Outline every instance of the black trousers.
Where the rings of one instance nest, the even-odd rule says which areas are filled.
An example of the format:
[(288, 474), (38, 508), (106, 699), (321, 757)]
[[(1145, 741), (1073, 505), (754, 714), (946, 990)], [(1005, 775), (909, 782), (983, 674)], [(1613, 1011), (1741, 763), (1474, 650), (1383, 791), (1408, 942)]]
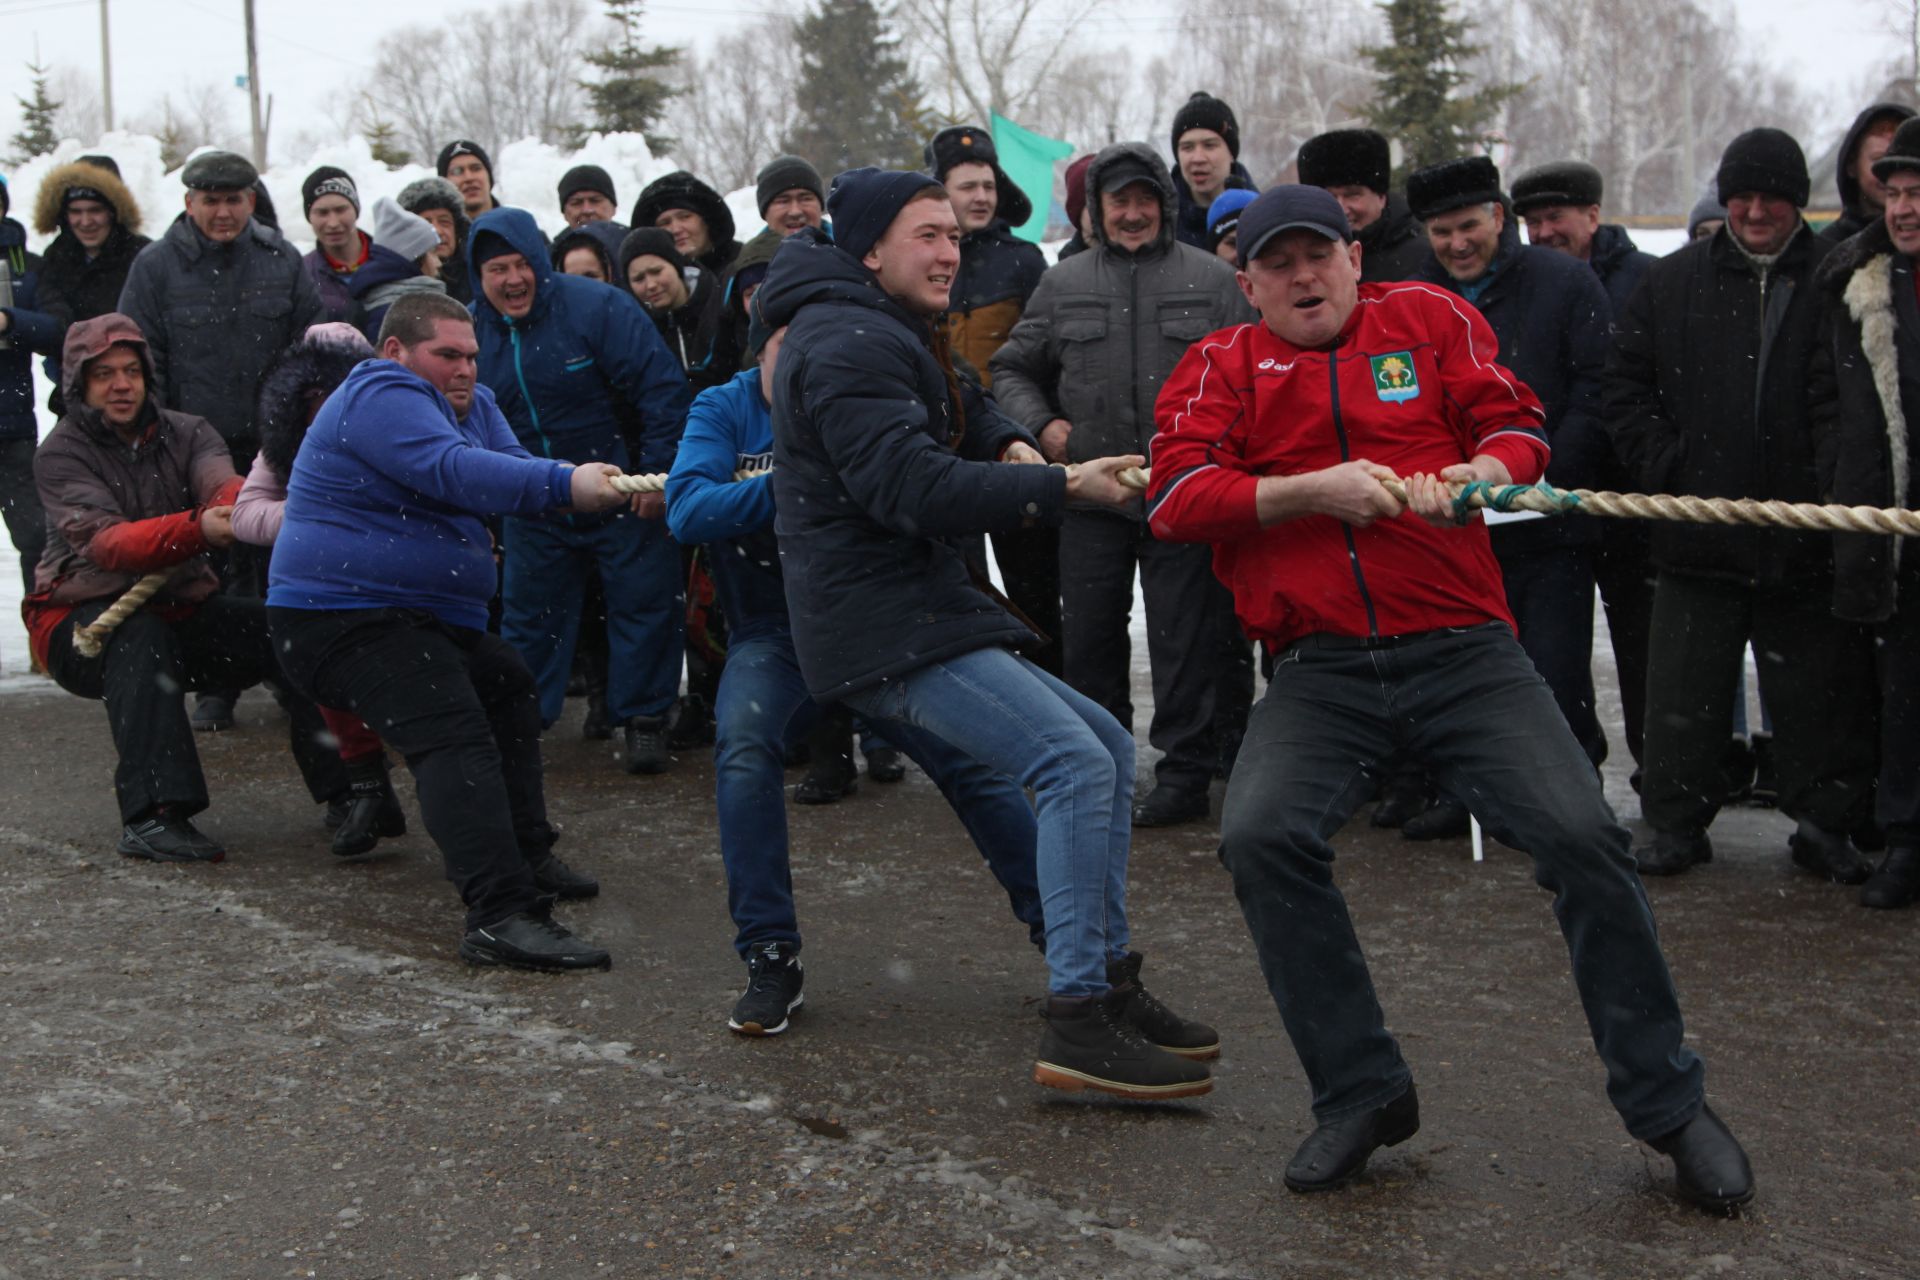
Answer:
[(1890, 843), (1920, 848), (1920, 545), (1907, 544), (1898, 575), (1898, 609), (1894, 617), (1876, 628), (1875, 644), (1880, 691), (1881, 749), (1877, 811)]
[(1056, 677), (1062, 676), (1062, 625), (1059, 530), (1050, 526), (993, 533), (992, 538), (994, 557), (1000, 571), (1007, 596), (1047, 638), (1048, 643), (1037, 649), (1027, 651), (1022, 655)]
[(1749, 641), (1757, 655), (1760, 692), (1776, 726), (1774, 745), (1782, 812), (1837, 834), (1861, 829), (1873, 819), (1877, 736), (1871, 638), (1867, 628), (1832, 618), (1829, 591), (1821, 585), (1766, 588), (1662, 571), (1656, 583), (1646, 709), (1646, 756), (1642, 789), (1642, 812), (1655, 830), (1689, 836), (1706, 832), (1730, 786), (1724, 770), (1734, 694)]
[[(52, 633), (48, 650), (48, 672), (63, 689), (83, 697), (104, 699), (118, 756), (115, 786), (123, 821), (132, 823), (164, 804), (190, 816), (209, 807), (208, 794), (183, 694), (209, 688), (243, 688), (280, 675), (263, 602), (215, 595), (184, 619), (169, 622), (147, 608), (133, 614), (114, 631), (101, 656), (84, 658), (71, 644), (72, 629), (92, 622), (112, 602), (103, 600), (78, 607)], [(315, 704), (295, 696), (287, 701), (292, 752), (314, 801), (323, 802), (346, 790), (349, 781)]]
[(1546, 683), (1575, 738), (1597, 765), (1607, 757), (1607, 742), (1595, 712), (1591, 667), (1592, 651), (1594, 577), (1589, 550), (1577, 547), (1555, 547), (1499, 555), (1507, 604), (1514, 617), (1520, 644)]
[(31, 439), (0, 441), (0, 514), (19, 559), (25, 593), (32, 594), (36, 567), (45, 543), (45, 515), (39, 499), (32, 462), (37, 443)]
[(1642, 521), (1603, 520), (1602, 541), (1594, 563), (1594, 574), (1606, 613), (1622, 705), (1623, 731), (1628, 749), (1637, 766), (1644, 763), (1644, 724), (1647, 672), (1651, 639), (1655, 574), (1650, 561), (1650, 540)]
[(1156, 766), (1157, 782), (1189, 790), (1204, 790), (1224, 763), (1222, 753), (1238, 744), (1222, 736), (1244, 727), (1252, 694), (1252, 651), (1233, 615), (1231, 595), (1213, 574), (1210, 546), (1164, 542), (1153, 537), (1145, 524), (1126, 517), (1078, 510), (1068, 512), (1060, 531), (1063, 677), (1074, 689), (1098, 703), (1132, 731), (1130, 619), (1136, 566), (1145, 598), (1149, 657), (1155, 705), (1147, 740), (1164, 754)]
[(446, 873), (467, 907), (468, 928), (484, 927), (535, 906), (539, 899), (529, 868), (547, 858), (557, 835), (546, 820), (540, 748), (541, 716), (534, 678), (512, 645), (490, 633), (449, 626), (421, 611), (390, 609), (311, 611), (275, 607), (268, 612), (284, 668), (295, 688), (324, 705), (353, 711), (405, 759), (416, 781), (423, 821), (443, 855)]

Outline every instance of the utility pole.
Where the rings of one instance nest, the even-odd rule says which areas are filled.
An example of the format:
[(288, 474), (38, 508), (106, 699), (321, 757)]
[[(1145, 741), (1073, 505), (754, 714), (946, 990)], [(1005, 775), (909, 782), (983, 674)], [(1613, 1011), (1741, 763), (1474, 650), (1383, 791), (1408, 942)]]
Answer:
[(109, 26), (109, 0), (99, 0), (100, 20), (102, 108), (103, 112), (103, 132), (111, 132), (114, 128), (114, 120)]
[(255, 11), (254, 0), (244, 0), (247, 71), (247, 83), (250, 108), (252, 140), (252, 159), (256, 169), (264, 171), (267, 166), (266, 135), (262, 115), (258, 73)]
[(1683, 193), (1681, 203), (1682, 211), (1690, 209), (1701, 193), (1697, 187), (1695, 126), (1693, 88), (1696, 41), (1696, 27), (1688, 20), (1683, 30), (1681, 126), (1681, 151), (1679, 173)]

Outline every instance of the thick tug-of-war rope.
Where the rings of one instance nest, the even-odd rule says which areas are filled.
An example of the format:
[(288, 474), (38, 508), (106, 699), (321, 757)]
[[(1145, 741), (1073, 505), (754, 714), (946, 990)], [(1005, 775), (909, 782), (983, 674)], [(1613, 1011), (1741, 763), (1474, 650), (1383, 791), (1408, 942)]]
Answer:
[[(1477, 481), (1453, 486), (1456, 515), (1464, 520), (1473, 510), (1526, 511), (1557, 516), (1570, 513), (1703, 524), (1771, 526), (1807, 531), (1831, 531), (1920, 537), (1920, 510), (1691, 496), (1629, 494), (1581, 489), (1563, 491), (1546, 484), (1498, 486)], [(86, 657), (98, 656), (115, 627), (143, 605), (167, 582), (170, 573), (147, 574), (87, 627), (73, 631), (73, 646)], [(632, 494), (664, 492), (668, 478), (665, 473), (618, 475), (609, 479), (615, 491)], [(1127, 468), (1115, 474), (1120, 484), (1143, 492), (1151, 482), (1148, 468)], [(771, 474), (771, 465), (736, 470), (735, 481), (757, 480)], [(1382, 480), (1383, 487), (1404, 504), (1409, 500), (1403, 481)]]

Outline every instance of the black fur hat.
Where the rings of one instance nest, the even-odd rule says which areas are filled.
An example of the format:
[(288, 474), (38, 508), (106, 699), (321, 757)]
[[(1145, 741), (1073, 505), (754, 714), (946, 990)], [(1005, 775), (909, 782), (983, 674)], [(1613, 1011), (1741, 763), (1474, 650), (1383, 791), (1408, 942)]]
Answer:
[(1413, 217), (1423, 221), (1465, 206), (1502, 201), (1499, 170), (1489, 157), (1472, 156), (1439, 163), (1417, 170), (1408, 177), (1407, 198)]
[(1555, 206), (1593, 206), (1603, 203), (1604, 181), (1599, 169), (1578, 160), (1537, 165), (1516, 178), (1511, 189), (1511, 199), (1516, 213), (1524, 215), (1531, 210)]
[(997, 152), (990, 132), (977, 126), (963, 124), (942, 129), (925, 145), (924, 154), (928, 172), (943, 183), (950, 169), (964, 163), (987, 164), (994, 173), (998, 194), (996, 217), (1015, 227), (1024, 225), (1032, 216), (1032, 205), (1028, 196), (1007, 175), (998, 163)]
[(1366, 187), (1382, 195), (1389, 193), (1392, 163), (1390, 144), (1385, 136), (1373, 129), (1345, 129), (1319, 134), (1302, 145), (1297, 158), (1298, 177), (1301, 184), (1325, 188), (1354, 185)]
[(276, 473), (285, 479), (318, 405), (339, 386), (356, 365), (375, 354), (365, 337), (349, 325), (314, 325), (298, 342), (282, 351), (263, 373), (256, 402), (256, 420), (260, 433), (260, 452)]

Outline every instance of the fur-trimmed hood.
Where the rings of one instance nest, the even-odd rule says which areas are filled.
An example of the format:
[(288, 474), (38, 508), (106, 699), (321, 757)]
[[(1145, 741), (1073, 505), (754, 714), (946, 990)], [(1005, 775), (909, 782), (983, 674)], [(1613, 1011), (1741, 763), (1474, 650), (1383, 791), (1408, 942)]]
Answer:
[(263, 373), (258, 393), (256, 419), (260, 434), (260, 453), (279, 476), (286, 478), (313, 416), (320, 406), (358, 364), (376, 354), (366, 339), (349, 325), (315, 325), (297, 343), (281, 352)]
[(65, 191), (73, 187), (83, 187), (97, 190), (114, 211), (117, 224), (131, 234), (139, 234), (142, 223), (141, 211), (130, 190), (120, 178), (109, 171), (94, 165), (76, 162), (53, 169), (41, 183), (36, 198), (34, 219), (35, 231), (45, 236), (64, 229), (63, 207)]
[(1860, 330), (1862, 354), (1867, 361), (1885, 418), (1894, 505), (1905, 509), (1908, 502), (1909, 455), (1906, 418), (1901, 398), (1896, 319), (1892, 289), (1892, 256), (1896, 252), (1883, 218), (1875, 220), (1829, 255), (1816, 272), (1816, 284), (1837, 295)]
[(1161, 198), (1161, 230), (1152, 247), (1163, 252), (1175, 241), (1178, 201), (1172, 176), (1161, 156), (1145, 143), (1125, 142), (1111, 145), (1099, 152), (1089, 166), (1086, 175), (1087, 200), (1093, 226), (1092, 242), (1104, 244), (1104, 194), (1100, 188), (1107, 171), (1121, 161), (1130, 161), (1147, 168), (1148, 176)]

